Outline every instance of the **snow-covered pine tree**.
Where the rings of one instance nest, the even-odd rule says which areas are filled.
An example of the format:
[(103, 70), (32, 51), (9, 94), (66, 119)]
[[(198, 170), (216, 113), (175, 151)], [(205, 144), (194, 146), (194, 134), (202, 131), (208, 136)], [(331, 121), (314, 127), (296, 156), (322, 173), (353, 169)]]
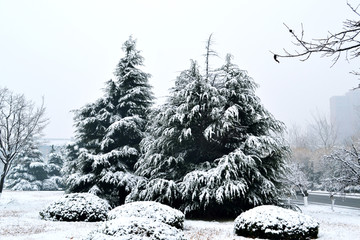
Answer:
[(274, 204), (278, 203), (282, 187), (281, 179), (285, 165), (285, 157), (289, 150), (283, 143), (281, 136), (283, 129), (283, 124), (275, 119), (262, 105), (259, 98), (254, 94), (257, 86), (247, 73), (231, 63), (231, 56), (228, 54), (225, 65), (214, 71), (209, 71), (207, 58), (205, 75), (200, 74), (198, 65), (192, 61), (190, 69), (182, 72), (176, 81), (167, 102), (154, 114), (152, 123), (148, 129), (151, 134), (142, 141), (141, 146), (144, 153), (136, 164), (136, 173), (147, 178), (139, 182), (137, 186), (127, 198), (127, 201), (148, 200), (157, 200), (181, 209), (190, 217), (234, 217), (242, 211), (261, 204)]
[(34, 191), (43, 190), (43, 182), (47, 177), (46, 165), (43, 157), (36, 143), (32, 140), (24, 151), (21, 152), (15, 161), (15, 165), (7, 177), (5, 188), (13, 190)]
[(122, 204), (126, 196), (140, 178), (133, 174), (133, 167), (139, 156), (139, 143), (144, 135), (147, 114), (153, 102), (153, 96), (148, 80), (150, 75), (137, 68), (143, 65), (143, 59), (136, 47), (136, 41), (130, 37), (123, 45), (125, 55), (119, 62), (114, 73), (116, 80), (111, 80), (106, 83), (105, 96), (93, 103), (87, 105), (76, 112), (75, 123), (77, 130), (76, 143), (68, 146), (68, 160), (65, 165), (66, 181), (69, 192), (90, 192), (107, 199), (114, 205)]
[(46, 168), (48, 179), (45, 179), (43, 183), (42, 189), (45, 190), (49, 190), (53, 191), (58, 190), (62, 190), (64, 187), (61, 170), (63, 166), (64, 162), (62, 153), (61, 148), (57, 149), (53, 146), (51, 146), (51, 149), (48, 155), (47, 165)]
[(169, 99), (168, 103), (164, 105), (160, 112), (154, 111), (153, 124), (148, 131), (153, 134), (144, 139), (143, 144), (146, 149), (145, 154), (137, 164), (137, 172), (142, 175), (147, 177), (156, 176), (168, 179), (176, 179), (181, 178), (186, 172), (196, 169), (198, 163), (206, 162), (210, 158), (216, 158), (222, 156), (222, 153), (217, 149), (217, 145), (208, 142), (203, 134), (207, 125), (213, 121), (211, 114), (211, 110), (216, 108), (217, 100), (211, 96), (216, 89), (212, 88), (209, 83), (205, 82), (200, 73), (196, 62), (192, 62), (189, 70), (183, 71), (177, 79), (175, 88), (172, 89), (172, 95)]

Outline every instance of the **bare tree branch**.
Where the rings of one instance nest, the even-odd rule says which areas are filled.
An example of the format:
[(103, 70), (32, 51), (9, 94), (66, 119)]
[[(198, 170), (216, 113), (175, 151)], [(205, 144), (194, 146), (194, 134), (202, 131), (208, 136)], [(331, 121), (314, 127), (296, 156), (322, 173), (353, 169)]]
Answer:
[(324, 114), (322, 114), (318, 111), (314, 114), (312, 114), (313, 121), (310, 125), (310, 127), (313, 131), (313, 138), (317, 140), (317, 144), (319, 144), (318, 148), (322, 148), (326, 151), (328, 151), (332, 149), (337, 141), (337, 130), (333, 123), (329, 121), (328, 120)]
[[(343, 24), (343, 30), (339, 31), (335, 33), (329, 32), (327, 36), (323, 38), (309, 40), (305, 40), (305, 34), (303, 26), (301, 24), (301, 32), (297, 33), (291, 28), (284, 23), (285, 26), (295, 41), (293, 43), (297, 48), (297, 50), (291, 51), (284, 49), (282, 54), (271, 52), (278, 63), (280, 58), (300, 58), (300, 61), (307, 61), (313, 54), (317, 53), (321, 54), (321, 57), (332, 57), (333, 65), (335, 65), (344, 52), (346, 61), (348, 61), (360, 56), (360, 20), (356, 20), (346, 19)], [(356, 8), (349, 3), (346, 3), (355, 15), (360, 18), (360, 12), (358, 11), (359, 5)], [(353, 74), (360, 75), (357, 71), (352, 71)]]
[(39, 108), (36, 108), (32, 102), (27, 101), (23, 95), (14, 94), (6, 88), (0, 88), (0, 159), (3, 166), (2, 173), (0, 177), (0, 194), (1, 194), (6, 176), (10, 170), (13, 162), (19, 152), (23, 150), (31, 139), (39, 135), (47, 123), (47, 119), (44, 118), (45, 110), (43, 102)]
[(206, 80), (209, 80), (210, 70), (210, 65), (209, 60), (210, 56), (218, 56), (216, 52), (211, 47), (211, 45), (213, 45), (212, 35), (211, 33), (206, 43), (206, 50), (205, 59), (206, 73), (205, 71)]
[(347, 187), (360, 185), (360, 164), (359, 157), (360, 159), (358, 148), (359, 150), (359, 145), (354, 143), (349, 147), (343, 147), (336, 150), (332, 152), (329, 156), (325, 156), (324, 161), (325, 161), (327, 170), (325, 176), (325, 182), (337, 191), (343, 190)]

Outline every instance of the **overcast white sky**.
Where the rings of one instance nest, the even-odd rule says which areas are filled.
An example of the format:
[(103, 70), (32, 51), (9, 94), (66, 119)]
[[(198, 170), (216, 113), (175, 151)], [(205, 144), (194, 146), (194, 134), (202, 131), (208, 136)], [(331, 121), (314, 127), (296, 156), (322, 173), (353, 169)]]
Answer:
[(341, 30), (343, 21), (347, 18), (357, 18), (347, 6), (345, 0), (330, 1), (326, 0), (256, 0), (212, 1), (176, 0), (158, 1), (153, 0), (133, 1), (47, 0), (0, 0), (0, 87), (6, 87), (18, 93), (23, 93), (27, 98), (39, 104), (44, 96), (47, 113), (50, 123), (45, 130), (45, 136), (49, 138), (70, 138), (73, 134), (73, 114), (69, 111), (94, 101), (101, 96), (105, 81), (110, 79), (117, 63), (123, 55), (121, 47), (131, 34), (138, 40), (137, 45), (145, 59), (144, 70), (152, 75), (150, 82), (153, 86), (155, 95), (161, 100), (168, 92), (179, 72), (188, 68), (190, 64), (190, 59), (194, 59), (203, 65), (206, 39), (212, 32), (215, 43), (213, 47), (222, 59), (213, 59), (213, 66), (217, 67), (223, 60), (226, 53), (233, 53), (234, 62), (247, 71), (260, 86), (257, 92), (263, 103), (275, 117), (289, 125), (294, 123), (303, 124), (311, 119), (311, 114), (318, 110), (325, 113), (329, 113), (329, 98), (334, 95), (342, 95), (358, 84), (357, 78), (347, 73), (356, 68), (356, 61), (349, 63), (342, 59), (331, 69), (331, 59), (320, 58), (316, 56), (305, 62), (294, 59), (281, 59), (280, 65), (274, 61), (269, 51), (281, 51), (284, 47), (290, 50), (294, 49), (291, 37), (283, 23), (299, 32), (303, 23), (306, 37), (313, 38), (323, 37), (329, 31)]

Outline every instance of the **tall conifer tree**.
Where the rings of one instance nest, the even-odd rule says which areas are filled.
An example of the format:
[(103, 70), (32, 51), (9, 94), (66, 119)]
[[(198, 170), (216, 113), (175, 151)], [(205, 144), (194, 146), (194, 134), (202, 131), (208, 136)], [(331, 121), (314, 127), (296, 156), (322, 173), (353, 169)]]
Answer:
[(77, 129), (77, 140), (75, 145), (69, 146), (68, 159), (64, 172), (68, 172), (67, 183), (69, 192), (90, 192), (108, 199), (112, 204), (117, 205), (122, 203), (137, 181), (138, 177), (133, 174), (133, 167), (139, 156), (139, 143), (143, 138), (148, 111), (152, 104), (153, 98), (151, 87), (148, 82), (150, 75), (137, 68), (143, 65), (143, 59), (136, 47), (136, 41), (130, 37), (123, 45), (124, 56), (119, 62), (114, 73), (116, 80), (110, 80), (106, 84), (104, 97), (76, 111), (75, 122)]
[(52, 190), (50, 191), (59, 190), (63, 190), (64, 188), (64, 183), (61, 170), (63, 166), (64, 162), (63, 156), (62, 153), (63, 148), (56, 148), (53, 146), (51, 146), (51, 149), (48, 155), (48, 159), (46, 167), (48, 178), (43, 183), (43, 190)]
[(231, 62), (231, 55), (227, 56), (225, 64), (218, 69), (211, 70), (209, 66), (209, 57), (213, 52), (210, 48), (211, 42), (209, 38), (207, 49), (205, 73), (201, 75), (199, 66), (193, 61), (189, 70), (183, 71), (177, 79), (167, 102), (155, 112), (152, 123), (148, 129), (149, 135), (141, 142), (143, 154), (136, 165), (136, 173), (144, 177), (128, 197), (126, 201), (149, 200), (156, 200), (181, 209), (189, 216), (198, 217), (234, 217), (242, 211), (258, 205), (278, 203), (282, 186), (280, 181), (284, 168), (284, 159), (288, 152), (288, 148), (283, 143), (281, 136), (284, 127), (282, 123), (278, 121), (264, 108), (259, 99), (255, 94), (256, 84), (246, 73)]

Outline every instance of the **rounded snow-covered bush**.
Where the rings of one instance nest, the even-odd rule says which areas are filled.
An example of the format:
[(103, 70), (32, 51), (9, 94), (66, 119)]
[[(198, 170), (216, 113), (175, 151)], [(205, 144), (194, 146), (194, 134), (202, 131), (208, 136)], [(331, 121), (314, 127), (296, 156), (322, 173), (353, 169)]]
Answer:
[(157, 202), (151, 201), (141, 201), (137, 202), (131, 202), (115, 208), (108, 213), (108, 219), (110, 220), (115, 219), (121, 217), (143, 217), (151, 219), (155, 221), (159, 221), (174, 227), (182, 229), (185, 216), (181, 211), (172, 208), (166, 205)]
[(107, 214), (111, 208), (107, 201), (100, 198), (92, 194), (88, 193), (74, 193), (70, 194), (66, 194), (58, 200), (52, 203), (45, 208), (39, 212), (41, 218), (50, 220), (67, 221), (103, 221), (107, 219)]
[(295, 211), (275, 206), (268, 205), (264, 205), (249, 210), (239, 215), (235, 220), (235, 234), (242, 236), (256, 238), (279, 239), (300, 239), (317, 238), (319, 227), (319, 223), (311, 217)]
[(120, 217), (104, 222), (98, 229), (92, 232), (86, 237), (82, 240), (109, 240), (113, 239), (130, 240), (186, 240), (181, 230), (159, 221), (153, 221), (155, 220), (150, 218), (136, 217)]

